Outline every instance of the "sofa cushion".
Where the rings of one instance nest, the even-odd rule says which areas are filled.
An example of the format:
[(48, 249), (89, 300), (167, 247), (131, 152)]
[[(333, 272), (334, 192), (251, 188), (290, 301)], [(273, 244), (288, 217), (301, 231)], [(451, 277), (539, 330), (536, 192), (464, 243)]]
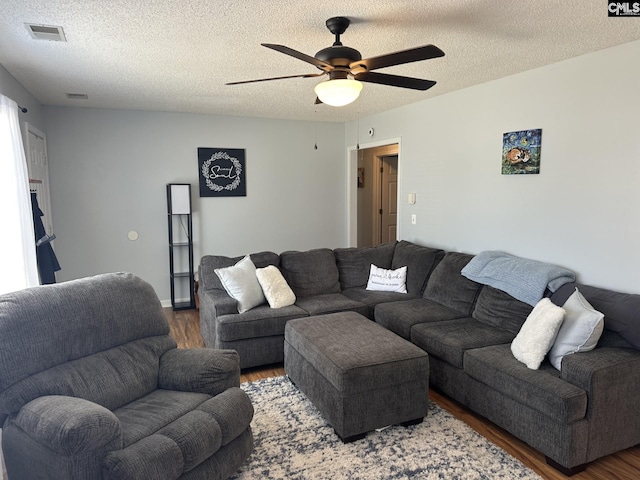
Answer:
[(574, 353), (591, 351), (595, 348), (602, 334), (604, 326), (604, 315), (593, 308), (576, 287), (574, 292), (562, 306), (565, 311), (564, 319), (549, 354), (549, 361), (556, 369), (560, 370), (563, 357)]
[(416, 298), (416, 296), (407, 293), (389, 292), (371, 291), (358, 288), (352, 288), (341, 292), (344, 296), (367, 305), (369, 309), (366, 315), (369, 319), (374, 319), (374, 313), (376, 308), (387, 303), (403, 301)]
[(457, 311), (433, 301), (422, 298), (414, 298), (401, 301), (396, 301), (388, 303), (381, 303), (376, 306), (374, 313), (375, 321), (381, 325), (406, 339), (410, 339), (412, 327), (417, 324), (462, 318), (464, 315)]
[[(206, 255), (201, 258), (199, 269), (199, 288), (205, 290), (211, 290), (216, 289), (224, 291), (224, 288), (215, 272), (216, 269), (229, 267), (235, 265), (238, 261), (242, 260), (243, 256), (232, 257), (213, 255)], [(250, 259), (257, 268), (263, 268), (269, 265), (279, 266), (280, 260), (278, 254), (268, 251), (256, 253), (250, 254)]]
[(289, 319), (307, 316), (307, 312), (294, 305), (289, 306), (277, 309), (273, 309), (265, 304), (241, 314), (238, 313), (219, 316), (215, 323), (215, 338), (219, 341), (227, 342), (250, 338), (265, 337), (275, 335), (283, 335), (284, 331), (284, 326)]
[(513, 340), (514, 335), (506, 330), (487, 325), (470, 318), (464, 318), (432, 323), (423, 323), (413, 326), (411, 333), (411, 341), (432, 355), (441, 359), (458, 368), (463, 368), (463, 358), (466, 350), (493, 345), (509, 343)]
[(391, 269), (396, 242), (392, 242), (374, 247), (338, 248), (334, 250), (335, 258), (339, 273), (339, 278), (341, 289), (356, 288), (356, 287), (365, 288), (370, 275), (370, 266), (373, 264), (381, 268), (387, 269)]
[(505, 292), (489, 286), (484, 286), (480, 292), (472, 316), (477, 320), (486, 324), (507, 330), (515, 335), (519, 332), (523, 324), (527, 317), (532, 311), (533, 307), (516, 299)]
[(237, 302), (238, 313), (243, 313), (259, 305), (263, 304), (266, 300), (256, 274), (256, 268), (251, 260), (249, 254), (234, 265), (229, 267), (215, 269), (215, 272), (228, 295), (235, 299)]
[(474, 304), (482, 285), (468, 279), (461, 275), (460, 271), (473, 257), (472, 255), (454, 252), (447, 252), (435, 268), (428, 281), (424, 294), (424, 298), (441, 304), (449, 308), (460, 312), (465, 316), (470, 315)]
[(283, 252), (280, 257), (281, 270), (285, 279), (295, 294), (297, 298), (308, 296), (340, 292), (339, 273), (334, 254), (330, 249), (323, 248), (303, 252), (293, 251)]
[(123, 436), (127, 439), (123, 449), (111, 451), (106, 457), (104, 463), (105, 478), (175, 478), (193, 469), (212, 456), (223, 446), (246, 433), (253, 415), (253, 408), (247, 395), (239, 387), (232, 387), (214, 397), (194, 393), (157, 390), (154, 394), (134, 402), (116, 413), (123, 425)]
[(445, 253), (443, 250), (419, 245), (403, 240), (396, 243), (391, 264), (391, 269), (396, 269), (403, 266), (408, 266), (406, 286), (408, 293), (413, 294), (422, 295), (426, 286), (427, 282), (435, 267), (442, 259)]
[(564, 425), (569, 424), (585, 417), (587, 405), (587, 396), (584, 390), (560, 378), (558, 372), (546, 361), (539, 370), (531, 370), (514, 358), (511, 354), (509, 345), (495, 345), (466, 351), (464, 358), (464, 371), (470, 376), (518, 402), (528, 406)]
[[(573, 283), (564, 285), (553, 294), (551, 298), (557, 305), (562, 305), (574, 291), (577, 286), (581, 293), (594, 308), (605, 315), (604, 324), (605, 330), (617, 333), (624, 341), (635, 349), (640, 350), (640, 295), (619, 292), (587, 285)], [(610, 334), (605, 337), (610, 340)]]
[[(620, 336), (619, 334), (609, 330), (605, 327), (599, 340), (598, 339), (597, 348), (604, 347), (622, 348), (626, 348), (633, 349), (634, 347)], [(605, 322), (606, 325), (606, 319)]]
[(369, 307), (361, 302), (351, 299), (340, 293), (335, 293), (331, 294), (317, 295), (306, 297), (301, 297), (296, 300), (296, 306), (302, 309), (311, 316), (316, 315), (325, 314), (343, 311), (355, 311), (366, 317), (369, 311)]
[(212, 397), (203, 393), (198, 393), (158, 389), (145, 396), (127, 404), (113, 412), (120, 421), (122, 430), (123, 447), (126, 447), (156, 432), (161, 428), (193, 410)]
[(544, 358), (551, 348), (564, 319), (565, 310), (562, 308), (553, 304), (549, 298), (543, 298), (535, 306), (525, 321), (522, 327), (514, 339), (511, 346), (511, 350), (515, 358), (526, 365), (529, 369), (538, 369)]
[(397, 269), (393, 270), (381, 268), (373, 264), (370, 266), (370, 273), (366, 288), (369, 291), (387, 291), (399, 293), (407, 293), (406, 286), (407, 266), (400, 267)]
[(385, 304), (390, 302), (397, 303), (395, 302), (402, 303), (400, 302), (418, 298), (416, 296), (407, 293), (376, 291), (364, 290), (360, 288), (351, 288), (353, 289), (348, 289), (341, 292), (343, 295), (353, 300), (375, 307), (376, 305)]

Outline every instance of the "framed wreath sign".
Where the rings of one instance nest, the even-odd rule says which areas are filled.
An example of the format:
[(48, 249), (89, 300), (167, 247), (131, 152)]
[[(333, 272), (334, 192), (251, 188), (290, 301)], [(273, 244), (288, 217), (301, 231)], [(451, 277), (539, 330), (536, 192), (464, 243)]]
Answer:
[(246, 196), (246, 176), (245, 153), (245, 149), (203, 148), (203, 147), (198, 148), (199, 182), (200, 197), (216, 197), (239, 196)]

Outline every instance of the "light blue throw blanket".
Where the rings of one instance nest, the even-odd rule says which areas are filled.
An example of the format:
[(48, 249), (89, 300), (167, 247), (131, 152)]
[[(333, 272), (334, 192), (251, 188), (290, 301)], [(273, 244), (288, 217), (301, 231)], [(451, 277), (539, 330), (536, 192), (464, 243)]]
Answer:
[(566, 283), (575, 281), (575, 274), (571, 271), (553, 264), (522, 258), (498, 251), (483, 251), (474, 257), (461, 271), (462, 275), (476, 282), (494, 287), (506, 292), (515, 298), (528, 304), (534, 306), (542, 299), (546, 288), (553, 292)]

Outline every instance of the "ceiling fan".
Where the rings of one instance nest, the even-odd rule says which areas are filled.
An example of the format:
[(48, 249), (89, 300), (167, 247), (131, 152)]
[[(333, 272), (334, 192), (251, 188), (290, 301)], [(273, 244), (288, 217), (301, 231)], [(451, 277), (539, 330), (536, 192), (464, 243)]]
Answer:
[(226, 85), (234, 85), (293, 78), (306, 78), (327, 76), (328, 79), (316, 85), (314, 90), (317, 95), (316, 104), (323, 103), (334, 106), (344, 106), (356, 100), (362, 88), (362, 82), (372, 83), (418, 90), (426, 90), (435, 85), (435, 81), (375, 72), (372, 70), (445, 56), (444, 52), (434, 45), (426, 45), (366, 59), (362, 59), (360, 52), (341, 43), (340, 37), (351, 23), (347, 17), (331, 17), (326, 22), (326, 26), (335, 37), (333, 45), (317, 52), (313, 57), (282, 45), (263, 43), (261, 45), (316, 66), (322, 72), (306, 74), (275, 77), (226, 83)]

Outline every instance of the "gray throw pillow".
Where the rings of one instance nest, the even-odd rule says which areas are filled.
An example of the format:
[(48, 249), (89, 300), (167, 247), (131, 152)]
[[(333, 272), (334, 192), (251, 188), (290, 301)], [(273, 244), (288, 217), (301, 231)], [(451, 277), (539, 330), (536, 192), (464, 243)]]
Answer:
[(214, 270), (228, 294), (238, 302), (238, 309), (239, 313), (243, 313), (261, 304), (265, 303), (265, 298), (261, 287), (258, 281), (256, 273), (256, 268), (251, 260), (249, 254), (233, 266)]
[(556, 369), (560, 370), (563, 357), (574, 353), (591, 351), (595, 348), (603, 332), (604, 326), (604, 314), (594, 309), (576, 287), (574, 292), (563, 305), (566, 312), (564, 320), (549, 354), (549, 361)]

